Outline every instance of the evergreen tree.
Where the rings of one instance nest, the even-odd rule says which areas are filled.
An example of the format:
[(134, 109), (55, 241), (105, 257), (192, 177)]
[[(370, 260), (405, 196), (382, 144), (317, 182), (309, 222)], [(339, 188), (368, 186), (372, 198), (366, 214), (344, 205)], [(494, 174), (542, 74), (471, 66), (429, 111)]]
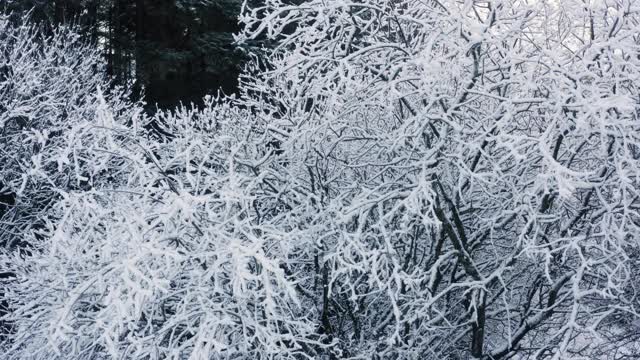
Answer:
[(58, 24), (70, 25), (89, 41), (100, 47), (106, 60), (108, 73), (117, 85), (135, 84), (136, 89), (144, 93), (150, 109), (172, 107), (181, 102), (200, 104), (203, 96), (221, 89), (227, 94), (235, 92), (242, 58), (233, 42), (233, 33), (240, 31), (237, 19), (241, 6), (241, 0), (138, 0), (134, 1), (120, 0), (58, 0), (52, 1), (27, 0), (23, 1), (6, 1), (4, 9), (15, 14), (15, 21), (21, 21), (23, 13), (30, 11), (32, 20), (39, 23), (50, 32)]
[(218, 87), (228, 93), (233, 92), (237, 85), (240, 57), (234, 49), (232, 34), (238, 30), (236, 15), (241, 7), (238, 0), (228, 0), (204, 2), (191, 0), (175, 1), (163, 1), (139, 0), (136, 4), (137, 11), (136, 56), (138, 70), (137, 79), (145, 88), (146, 96), (150, 103), (157, 102), (160, 107), (168, 107), (180, 101), (198, 103), (204, 94), (216, 91)]

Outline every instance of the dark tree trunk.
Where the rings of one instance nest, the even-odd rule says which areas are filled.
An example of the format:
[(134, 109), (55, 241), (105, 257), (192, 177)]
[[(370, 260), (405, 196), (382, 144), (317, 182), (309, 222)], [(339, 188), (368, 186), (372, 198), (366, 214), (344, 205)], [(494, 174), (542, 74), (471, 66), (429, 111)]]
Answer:
[(54, 22), (57, 24), (63, 24), (65, 21), (65, 11), (67, 0), (55, 0), (54, 3)]
[(478, 293), (472, 296), (476, 296), (476, 302), (477, 306), (476, 313), (476, 321), (472, 325), (472, 335), (471, 354), (473, 358), (480, 359), (483, 357), (484, 338), (484, 333), (486, 317), (485, 304), (486, 300), (485, 293), (481, 290), (479, 290)]

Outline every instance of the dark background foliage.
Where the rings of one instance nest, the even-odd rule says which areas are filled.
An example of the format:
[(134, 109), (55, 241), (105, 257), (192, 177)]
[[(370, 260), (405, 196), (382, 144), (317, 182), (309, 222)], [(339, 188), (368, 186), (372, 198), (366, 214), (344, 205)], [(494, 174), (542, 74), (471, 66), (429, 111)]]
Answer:
[(240, 0), (15, 0), (5, 2), (4, 10), (13, 12), (16, 21), (23, 21), (22, 15), (29, 10), (31, 19), (50, 29), (60, 24), (73, 25), (87, 40), (97, 44), (105, 56), (108, 72), (115, 85), (126, 85), (133, 86), (137, 95), (143, 93), (149, 110), (170, 108), (182, 103), (200, 104), (203, 95), (217, 92), (219, 88), (227, 95), (237, 90), (237, 80), (243, 58), (242, 54), (233, 43), (233, 33), (239, 30), (237, 19), (241, 4)]

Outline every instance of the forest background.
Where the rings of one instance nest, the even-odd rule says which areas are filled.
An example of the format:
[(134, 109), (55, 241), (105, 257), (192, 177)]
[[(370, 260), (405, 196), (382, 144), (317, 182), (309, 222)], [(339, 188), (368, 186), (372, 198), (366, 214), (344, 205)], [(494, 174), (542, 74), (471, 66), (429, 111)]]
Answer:
[(5, 8), (19, 21), (26, 12), (31, 12), (31, 20), (51, 30), (60, 25), (69, 25), (87, 40), (100, 48), (107, 65), (107, 71), (114, 85), (134, 86), (133, 96), (140, 97), (143, 90), (149, 112), (156, 108), (167, 109), (181, 104), (202, 104), (203, 95), (215, 92), (219, 89), (228, 94), (235, 91), (243, 57), (242, 51), (233, 45), (233, 33), (240, 31), (237, 19), (242, 1), (237, 0), (92, 0), (23, 0), (6, 2)]

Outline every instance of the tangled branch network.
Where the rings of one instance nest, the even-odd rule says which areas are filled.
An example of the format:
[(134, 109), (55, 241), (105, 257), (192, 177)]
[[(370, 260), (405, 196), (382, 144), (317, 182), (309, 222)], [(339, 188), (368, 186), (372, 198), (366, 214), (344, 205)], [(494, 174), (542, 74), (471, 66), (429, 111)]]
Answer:
[[(246, 67), (236, 97), (207, 97), (202, 109), (183, 107), (146, 116), (140, 104), (127, 101), (126, 89), (107, 91), (98, 56), (64, 30), (38, 42), (37, 29), (0, 22), (0, 64), (12, 70), (0, 79), (1, 183), (4, 193), (14, 194), (15, 204), (0, 209), (3, 314), (1, 351), (10, 359), (486, 359), (627, 359), (640, 354), (639, 288), (640, 254), (640, 2), (632, 0), (502, 1), (413, 0), (246, 1), (239, 19), (245, 29), (235, 36), (238, 44), (262, 44)], [(148, 131), (150, 121), (174, 136), (163, 137)]]

